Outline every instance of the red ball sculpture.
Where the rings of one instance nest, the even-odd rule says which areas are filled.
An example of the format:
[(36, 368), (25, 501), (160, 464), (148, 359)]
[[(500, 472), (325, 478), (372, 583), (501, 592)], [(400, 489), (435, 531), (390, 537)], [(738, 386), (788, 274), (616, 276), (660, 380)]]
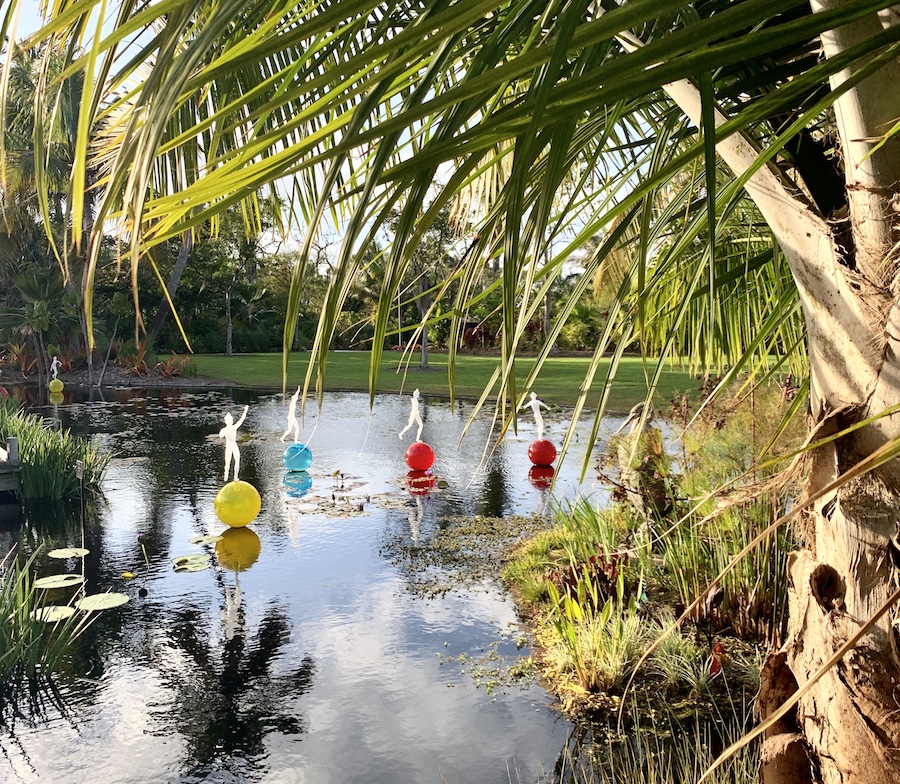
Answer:
[(432, 467), (435, 457), (433, 450), (428, 444), (420, 441), (416, 441), (407, 448), (405, 455), (405, 460), (410, 469), (417, 471), (426, 471)]
[(543, 491), (548, 490), (552, 483), (555, 473), (553, 466), (537, 465), (532, 465), (528, 473), (528, 479), (532, 486), (539, 490)]
[(537, 439), (529, 446), (528, 453), (529, 458), (534, 465), (539, 466), (551, 466), (556, 457), (557, 452), (555, 447), (551, 441), (544, 439)]
[(433, 488), (435, 484), (435, 477), (430, 471), (420, 470), (410, 470), (406, 476), (406, 481), (407, 487), (411, 495), (416, 496), (423, 496), (428, 494)]

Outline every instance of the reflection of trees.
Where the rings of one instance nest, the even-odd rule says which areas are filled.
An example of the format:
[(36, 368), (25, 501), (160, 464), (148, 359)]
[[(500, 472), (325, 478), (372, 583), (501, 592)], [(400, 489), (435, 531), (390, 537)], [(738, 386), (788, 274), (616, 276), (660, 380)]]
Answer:
[(175, 704), (159, 716), (162, 734), (177, 733), (184, 737), (188, 747), (188, 765), (194, 770), (212, 765), (227, 767), (239, 765), (255, 768), (265, 756), (265, 738), (271, 733), (298, 735), (305, 732), (305, 723), (291, 712), (291, 702), (311, 688), (314, 666), (312, 658), (305, 655), (297, 668), (286, 674), (277, 674), (273, 671), (281, 649), (290, 637), (289, 623), (280, 608), (271, 605), (253, 634), (239, 633), (217, 644), (203, 627), (207, 614), (199, 608), (181, 609), (167, 625), (170, 647), (185, 654), (190, 662), (174, 671), (167, 667), (166, 674), (176, 693)]
[(479, 495), (476, 510), (476, 514), (488, 517), (502, 517), (507, 511), (509, 503), (509, 494), (501, 460), (498, 454), (492, 454), (489, 459), (484, 480)]

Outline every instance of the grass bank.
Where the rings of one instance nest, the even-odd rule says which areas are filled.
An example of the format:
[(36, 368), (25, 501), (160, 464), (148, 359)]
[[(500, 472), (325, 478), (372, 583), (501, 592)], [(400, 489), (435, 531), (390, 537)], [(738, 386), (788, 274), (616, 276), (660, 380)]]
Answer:
[[(222, 355), (200, 354), (192, 356), (199, 375), (245, 387), (281, 388), (281, 354), (245, 354), (228, 357)], [(417, 388), (425, 395), (449, 396), (448, 355), (441, 353), (430, 353), (428, 370), (413, 366), (402, 368), (399, 354), (384, 355), (378, 374), (378, 392), (395, 392)], [(574, 405), (590, 362), (589, 357), (554, 357), (547, 360), (534, 387), (540, 398), (557, 405)], [(361, 351), (330, 352), (326, 369), (326, 389), (331, 390), (367, 391), (370, 353)], [(610, 406), (614, 410), (626, 410), (646, 396), (649, 378), (656, 366), (644, 363), (639, 357), (625, 357), (620, 364), (614, 386)], [(455, 395), (462, 397), (479, 397), (500, 360), (495, 356), (459, 355), (456, 362)], [(655, 395), (660, 402), (672, 401), (676, 394), (695, 391), (699, 383), (684, 369), (666, 367)], [(307, 353), (296, 353), (291, 356), (288, 378), (288, 389), (294, 389), (303, 380), (311, 355)], [(609, 360), (603, 360), (588, 401), (589, 408), (597, 407), (602, 382), (609, 368)], [(523, 358), (517, 361), (517, 377), (522, 383), (534, 365), (534, 359)]]
[[(704, 412), (682, 438), (677, 455), (664, 448), (661, 438), (632, 443), (636, 435), (623, 435), (609, 443), (610, 463), (601, 461), (600, 473), (613, 487), (613, 504), (603, 506), (588, 498), (560, 507), (553, 527), (520, 544), (503, 573), (524, 615), (532, 621), (543, 677), (557, 695), (565, 712), (573, 716), (615, 713), (628, 681), (636, 675), (634, 694), (659, 698), (685, 714), (729, 708), (735, 693), (755, 693), (762, 653), (779, 647), (786, 625), (787, 556), (796, 545), (791, 527), (784, 527), (748, 554), (712, 589), (714, 579), (753, 539), (790, 508), (796, 490), (786, 476), (778, 476), (773, 467), (748, 473), (760, 444), (773, 437), (789, 403), (781, 389), (772, 386), (750, 399), (724, 399)], [(775, 453), (786, 454), (801, 444), (806, 428), (797, 420), (777, 438)], [(699, 597), (703, 601), (673, 630), (673, 621)]]

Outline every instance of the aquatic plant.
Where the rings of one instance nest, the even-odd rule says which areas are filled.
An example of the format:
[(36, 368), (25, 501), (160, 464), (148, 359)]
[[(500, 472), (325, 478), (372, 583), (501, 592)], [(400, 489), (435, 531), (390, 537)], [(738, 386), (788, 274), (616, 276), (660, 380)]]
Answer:
[[(41, 498), (58, 499), (77, 497), (82, 486), (87, 489), (98, 489), (111, 455), (103, 455), (85, 440), (75, 436), (68, 430), (54, 430), (42, 417), (21, 411), (15, 402), (0, 400), (0, 432), (4, 437), (15, 436), (18, 440), (20, 461), (22, 465), (20, 481), (23, 496), (27, 499)], [(76, 468), (80, 461), (82, 468), (82, 478), (77, 477)]]
[[(697, 701), (692, 710), (727, 697), (727, 680), (751, 688), (760, 664), (755, 646), (778, 644), (783, 634), (786, 615), (786, 558), (793, 546), (792, 533), (786, 529), (750, 552), (720, 583), (712, 584), (717, 574), (790, 503), (790, 486), (774, 481), (773, 469), (752, 471), (749, 441), (771, 438), (780, 421), (777, 409), (757, 397), (757, 411), (766, 410), (765, 422), (749, 427), (747, 406), (729, 402), (728, 416), (711, 409), (699, 417), (698, 433), (686, 440), (672, 480), (677, 482), (675, 501), (666, 518), (649, 518), (623, 499), (606, 506), (584, 499), (556, 508), (556, 527), (520, 547), (504, 573), (531, 617), (542, 619), (537, 634), (545, 676), (569, 712), (605, 712), (652, 643), (659, 641), (643, 665), (635, 685), (638, 692), (661, 689), (680, 702)], [(767, 493), (746, 493), (743, 487), (722, 489), (722, 483), (737, 477), (756, 488), (766, 482)], [(677, 616), (698, 598), (702, 600), (682, 626), (663, 637)]]
[(558, 642), (547, 647), (546, 662), (563, 673), (568, 669), (573, 672), (579, 686), (589, 692), (608, 691), (623, 684), (648, 644), (647, 628), (638, 615), (638, 600), (640, 589), (628, 596), (624, 571), (619, 571), (615, 584), (615, 595), (601, 602), (600, 587), (586, 567), (573, 590), (560, 594), (553, 582), (549, 583), (548, 590), (551, 601), (551, 623), (558, 636)]
[[(685, 784), (698, 781), (722, 749), (741, 736), (751, 722), (751, 694), (734, 694), (720, 711), (714, 711), (711, 716), (698, 716), (686, 721), (677, 717), (665, 702), (655, 701), (644, 706), (637, 706), (632, 716), (634, 721), (624, 735), (600, 728), (591, 733), (582, 726), (575, 730), (557, 764), (557, 780), (577, 784), (622, 784), (626, 782), (639, 782), (643, 784)], [(712, 784), (755, 784), (758, 780), (758, 745), (751, 745), (714, 772), (708, 780)]]
[(23, 563), (10, 552), (0, 564), (0, 674), (0, 724), (9, 719), (11, 715), (22, 712), (23, 704), (36, 706), (46, 688), (52, 689), (51, 675), (57, 671), (69, 647), (90, 623), (90, 614), (63, 613), (57, 621), (43, 620), (47, 616), (42, 612), (46, 591), (39, 588), (32, 576), (32, 568), (36, 554)]

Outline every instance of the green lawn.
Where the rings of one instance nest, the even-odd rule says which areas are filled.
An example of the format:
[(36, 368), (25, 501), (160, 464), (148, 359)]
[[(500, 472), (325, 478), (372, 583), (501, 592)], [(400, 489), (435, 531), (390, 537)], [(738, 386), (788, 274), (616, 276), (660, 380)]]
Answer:
[[(193, 356), (199, 375), (226, 381), (245, 387), (281, 388), (281, 354), (247, 354), (231, 356), (201, 354)], [(398, 371), (400, 355), (387, 353), (382, 361), (378, 376), (378, 391), (390, 392), (418, 388), (424, 394), (449, 396), (446, 354), (430, 353), (428, 371), (412, 365), (405, 374)], [(533, 389), (548, 404), (573, 406), (589, 363), (587, 357), (555, 357), (547, 360)], [(370, 355), (362, 351), (339, 351), (329, 353), (326, 369), (326, 387), (330, 390), (367, 390)], [(620, 365), (609, 406), (613, 410), (626, 410), (646, 396), (645, 367), (638, 357), (625, 357)], [(476, 397), (481, 394), (498, 362), (498, 357), (462, 355), (457, 357), (455, 385), (457, 397)], [(668, 402), (679, 392), (695, 392), (699, 383), (683, 369), (667, 368), (661, 378), (656, 398), (661, 403)], [(302, 381), (308, 365), (310, 353), (296, 353), (291, 356), (287, 387), (292, 391)], [(589, 407), (594, 408), (598, 402), (600, 385), (608, 369), (608, 362), (604, 360), (588, 401)], [(533, 365), (533, 359), (523, 358), (517, 362), (517, 377), (523, 380)], [(646, 372), (651, 374), (654, 368), (648, 365)]]

